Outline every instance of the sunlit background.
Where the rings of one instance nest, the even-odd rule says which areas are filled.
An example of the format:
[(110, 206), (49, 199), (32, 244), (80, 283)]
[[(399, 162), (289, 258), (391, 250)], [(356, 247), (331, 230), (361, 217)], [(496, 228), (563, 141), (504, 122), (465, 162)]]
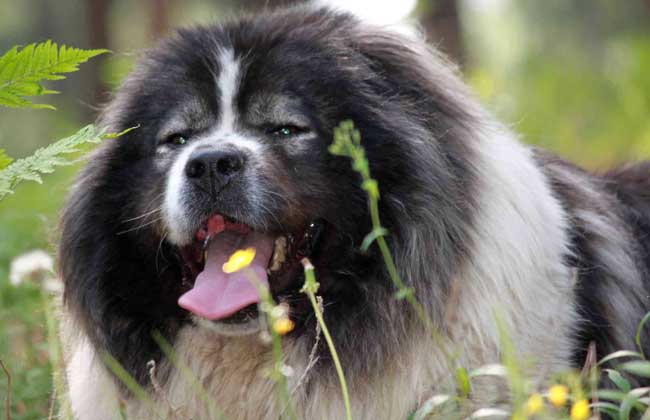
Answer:
[[(650, 157), (650, 0), (394, 0), (322, 0), (318, 1), (352, 11), (373, 23), (425, 34), (429, 41), (446, 52), (456, 63), (482, 102), (528, 142), (551, 150), (590, 169), (601, 169), (613, 164)], [(97, 110), (128, 71), (139, 52), (178, 25), (213, 21), (236, 13), (242, 8), (257, 10), (287, 2), (282, 0), (143, 0), (0, 0), (0, 53), (15, 45), (50, 39), (62, 43), (87, 48), (110, 48), (114, 53), (81, 66), (81, 71), (52, 86), (64, 93), (48, 99), (58, 107), (58, 111), (0, 109), (0, 146), (16, 157), (25, 156), (44, 144), (72, 133), (94, 119)], [(53, 251), (51, 244), (56, 235), (57, 212), (65, 195), (76, 166), (49, 175), (43, 185), (23, 184), (14, 196), (0, 202), (0, 357), (11, 369), (14, 382), (13, 420), (47, 418), (50, 405), (51, 373), (40, 292), (36, 285), (11, 286), (8, 281), (8, 266), (13, 257), (36, 247)], [(5, 382), (0, 379), (0, 413), (4, 411)]]

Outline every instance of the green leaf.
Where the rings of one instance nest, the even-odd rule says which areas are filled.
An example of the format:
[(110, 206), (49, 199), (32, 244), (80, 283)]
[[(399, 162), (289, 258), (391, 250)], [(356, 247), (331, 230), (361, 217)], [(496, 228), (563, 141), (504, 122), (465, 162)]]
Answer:
[(456, 378), (458, 387), (464, 398), (465, 397), (469, 397), (471, 390), (471, 384), (469, 375), (467, 370), (463, 367), (458, 367), (456, 370)]
[(603, 400), (614, 401), (622, 401), (626, 394), (622, 391), (610, 389), (599, 389), (595, 391), (595, 393), (599, 399)]
[(104, 139), (114, 139), (123, 136), (128, 133), (141, 127), (138, 123), (138, 125), (126, 129), (120, 132), (116, 133), (106, 133), (102, 135), (103, 140)]
[(362, 182), (362, 188), (370, 195), (374, 198), (379, 198), (379, 189), (377, 181), (373, 179), (369, 179)]
[(634, 408), (640, 411), (644, 410), (645, 407), (641, 404), (638, 404), (639, 399), (648, 392), (648, 388), (638, 388), (629, 392), (623, 399), (620, 406), (619, 411), (619, 418), (622, 420), (627, 420), (630, 418), (630, 414)]
[(5, 169), (13, 160), (12, 158), (7, 155), (4, 149), (0, 149), (0, 170)]
[(80, 64), (95, 56), (109, 52), (104, 49), (86, 50), (57, 45), (49, 40), (42, 43), (26, 45), (21, 51), (18, 47), (12, 48), (0, 57), (0, 106), (13, 107), (24, 107), (54, 109), (51, 105), (41, 104), (35, 104), (25, 98), (27, 96), (37, 96), (58, 93), (47, 89), (40, 84), (44, 80), (59, 80), (65, 78), (61, 74), (77, 71)]
[(616, 404), (605, 402), (598, 402), (591, 405), (593, 409), (596, 409), (609, 415), (612, 419), (617, 420), (619, 419), (619, 408)]
[(410, 420), (423, 420), (430, 417), (430, 416), (434, 411), (437, 408), (450, 402), (455, 401), (455, 398), (449, 395), (440, 394), (442, 395), (435, 395), (424, 402), (425, 403), (407, 418)]
[(415, 294), (413, 289), (411, 288), (404, 288), (395, 293), (395, 299), (398, 300), (402, 300), (410, 296), (414, 296)]
[(646, 378), (650, 378), (650, 362), (638, 360), (639, 361), (634, 361), (626, 362), (620, 365), (620, 369), (638, 376)]
[(631, 357), (640, 358), (641, 354), (637, 352), (626, 350), (621, 350), (612, 353), (602, 358), (597, 364), (599, 366), (609, 361), (620, 358), (627, 357)]
[(489, 364), (482, 366), (471, 371), (470, 374), (471, 377), (482, 376), (493, 376), (506, 377), (508, 373), (507, 369), (504, 365), (500, 364)]
[(622, 391), (628, 393), (631, 389), (631, 385), (618, 371), (610, 369), (605, 369), (605, 371), (608, 375), (609, 379)]
[(487, 418), (491, 419), (502, 418), (511, 418), (511, 413), (503, 409), (497, 408), (480, 408), (471, 414), (470, 419), (480, 419)]
[(648, 312), (643, 318), (639, 324), (636, 333), (635, 340), (637, 347), (639, 350), (643, 359), (645, 359), (646, 355), (644, 354), (642, 345), (641, 340), (641, 335), (643, 331), (645, 325), (649, 320), (650, 322), (650, 312)]
[(374, 241), (381, 236), (385, 236), (390, 233), (383, 227), (379, 227), (372, 230), (364, 239), (360, 247), (362, 252), (366, 252)]
[(27, 181), (42, 182), (41, 175), (53, 172), (56, 166), (61, 166), (68, 165), (72, 163), (71, 159), (66, 159), (62, 156), (80, 151), (80, 146), (89, 143), (98, 143), (107, 137), (103, 130), (97, 130), (94, 125), (89, 125), (79, 130), (76, 134), (39, 149), (32, 155), (28, 157), (14, 161), (5, 168), (0, 171), (0, 201), (7, 195), (12, 193), (15, 188), (20, 182)]

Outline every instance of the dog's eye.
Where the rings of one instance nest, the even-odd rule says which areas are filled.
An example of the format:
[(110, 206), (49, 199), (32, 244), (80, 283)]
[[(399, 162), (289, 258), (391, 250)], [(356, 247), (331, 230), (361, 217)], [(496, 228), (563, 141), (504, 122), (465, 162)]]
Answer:
[(166, 138), (165, 143), (168, 144), (176, 146), (181, 146), (186, 144), (188, 140), (186, 135), (178, 133), (176, 133), (171, 135)]
[(306, 128), (300, 127), (293, 125), (283, 125), (274, 127), (269, 130), (269, 133), (275, 136), (280, 137), (289, 137), (294, 136), (298, 134), (304, 133), (308, 130)]

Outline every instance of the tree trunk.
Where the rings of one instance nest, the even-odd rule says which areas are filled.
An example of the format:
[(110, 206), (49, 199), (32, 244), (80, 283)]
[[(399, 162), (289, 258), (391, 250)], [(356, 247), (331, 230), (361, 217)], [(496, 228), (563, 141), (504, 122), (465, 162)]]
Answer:
[(459, 13), (459, 0), (418, 0), (418, 3), (416, 12), (429, 41), (435, 46), (441, 50), (453, 61), (462, 67), (465, 58)]
[[(82, 99), (88, 107), (88, 116), (92, 116), (94, 112), (107, 98), (108, 87), (102, 78), (102, 71), (107, 59), (107, 55), (101, 55), (94, 58), (84, 65), (83, 77), (82, 81), (83, 87)], [(112, 0), (87, 0), (86, 3), (88, 43), (87, 47), (93, 49), (110, 49), (110, 43), (108, 27), (108, 18)]]
[(147, 6), (147, 13), (149, 17), (149, 32), (151, 40), (157, 40), (167, 35), (170, 29), (170, 12), (173, 6), (174, 0), (147, 0), (146, 4)]

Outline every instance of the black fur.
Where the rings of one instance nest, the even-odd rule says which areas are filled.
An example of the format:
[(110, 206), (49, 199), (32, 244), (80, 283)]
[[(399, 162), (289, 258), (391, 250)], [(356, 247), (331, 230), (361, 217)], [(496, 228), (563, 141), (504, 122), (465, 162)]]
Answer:
[[(625, 304), (634, 316), (630, 325), (638, 325), (644, 314), (650, 310), (650, 233), (650, 167), (648, 163), (626, 166), (602, 175), (590, 174), (559, 158), (537, 150), (537, 159), (548, 175), (555, 193), (563, 204), (570, 218), (572, 228), (570, 233), (572, 254), (567, 256), (567, 263), (576, 269), (576, 302), (582, 320), (576, 333), (577, 345), (573, 363), (578, 367), (585, 363), (589, 344), (595, 343), (596, 355), (599, 359), (615, 351), (623, 349), (637, 349), (634, 341), (635, 331), (630, 329), (620, 334), (621, 326), (615, 322), (611, 290), (615, 289), (626, 294)], [(605, 242), (612, 239), (606, 236), (611, 232), (603, 232), (589, 223), (589, 216), (580, 216), (585, 210), (601, 216), (611, 225), (617, 227), (616, 234), (625, 239), (626, 246), (617, 251), (627, 255), (635, 265), (631, 270), (638, 273), (643, 282), (636, 291), (625, 286), (626, 281), (611, 267), (604, 264), (598, 254)], [(648, 337), (650, 326), (646, 325), (642, 339), (646, 355), (650, 349)], [(598, 191), (600, 195), (594, 195), (594, 191)]]

